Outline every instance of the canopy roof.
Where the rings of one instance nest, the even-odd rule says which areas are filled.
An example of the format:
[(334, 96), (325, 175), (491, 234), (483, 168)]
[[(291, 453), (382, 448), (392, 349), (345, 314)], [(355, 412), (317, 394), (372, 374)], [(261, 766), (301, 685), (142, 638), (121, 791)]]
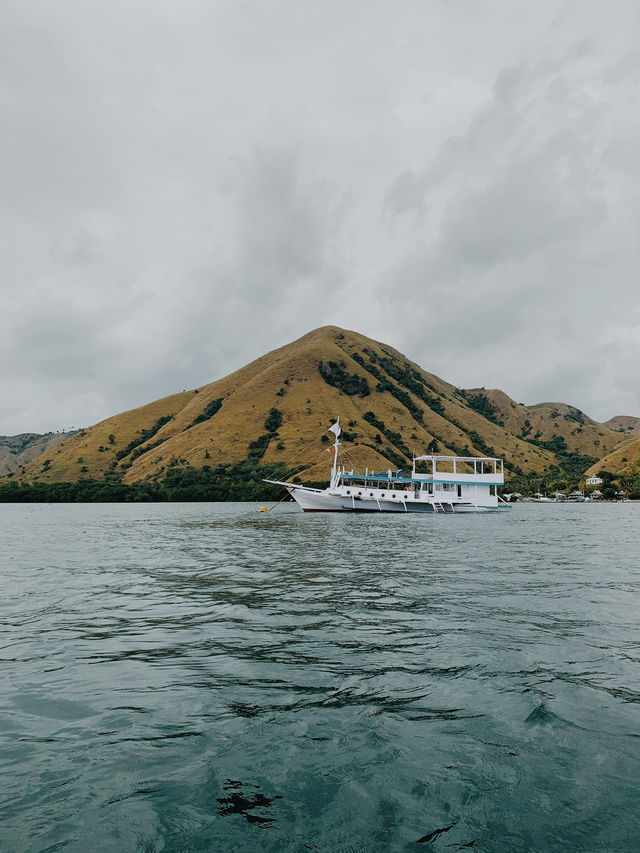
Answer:
[(490, 457), (481, 457), (471, 456), (467, 457), (455, 456), (444, 456), (424, 455), (422, 456), (415, 457), (414, 461), (432, 461), (436, 462), (440, 461), (457, 462), (500, 462), (500, 458)]

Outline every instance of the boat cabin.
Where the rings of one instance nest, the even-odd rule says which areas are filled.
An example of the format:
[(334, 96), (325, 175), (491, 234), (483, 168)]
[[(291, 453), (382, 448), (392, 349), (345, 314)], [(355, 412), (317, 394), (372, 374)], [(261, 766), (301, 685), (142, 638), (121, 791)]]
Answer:
[(340, 470), (336, 486), (345, 497), (357, 500), (407, 501), (414, 500), (452, 504), (467, 503), (475, 505), (490, 498), (497, 502), (497, 489), (504, 484), (503, 460), (494, 458), (434, 456), (421, 456), (414, 459), (412, 471), (406, 476), (402, 470), (372, 471), (366, 470), (364, 474)]

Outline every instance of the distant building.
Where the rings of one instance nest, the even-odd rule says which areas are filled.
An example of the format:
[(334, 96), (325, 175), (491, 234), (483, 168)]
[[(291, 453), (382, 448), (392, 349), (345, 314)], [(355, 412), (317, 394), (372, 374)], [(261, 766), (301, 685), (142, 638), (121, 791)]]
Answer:
[(602, 484), (603, 480), (599, 476), (593, 475), (587, 478), (586, 478), (585, 482), (587, 486), (597, 486)]

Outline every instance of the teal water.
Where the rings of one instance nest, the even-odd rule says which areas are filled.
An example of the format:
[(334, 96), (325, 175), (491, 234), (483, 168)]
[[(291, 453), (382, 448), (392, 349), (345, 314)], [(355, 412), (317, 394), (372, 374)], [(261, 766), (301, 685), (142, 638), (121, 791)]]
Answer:
[(311, 515), (285, 504), (267, 516), (248, 504), (161, 504), (157, 505), (0, 505), (0, 851), (38, 852), (350, 851), (636, 851), (640, 849), (640, 505), (527, 505), (499, 515), (450, 517)]

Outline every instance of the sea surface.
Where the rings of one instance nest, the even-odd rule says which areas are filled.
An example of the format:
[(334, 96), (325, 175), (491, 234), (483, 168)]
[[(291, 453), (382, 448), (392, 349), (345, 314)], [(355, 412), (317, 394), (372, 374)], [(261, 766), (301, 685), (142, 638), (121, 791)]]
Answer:
[(18, 853), (261, 851), (509, 851), (616, 853), (640, 849), (640, 504), (520, 505), (501, 515), (454, 516), (304, 514), (288, 503), (262, 515), (255, 504), (0, 505), (0, 850)]

